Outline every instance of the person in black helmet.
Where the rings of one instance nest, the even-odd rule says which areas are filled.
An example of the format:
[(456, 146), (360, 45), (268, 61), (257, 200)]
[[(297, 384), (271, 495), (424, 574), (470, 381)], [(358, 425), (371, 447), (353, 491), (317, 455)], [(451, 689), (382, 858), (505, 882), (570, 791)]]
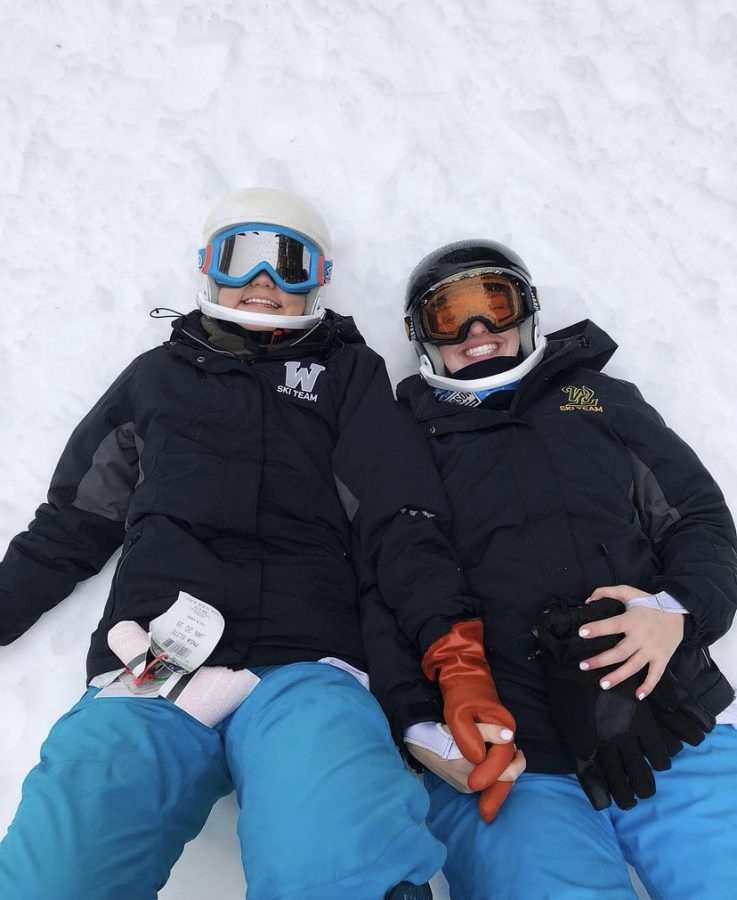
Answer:
[(452, 538), (472, 593), (482, 602), (483, 644), (501, 702), (515, 719), (514, 739), (528, 763), (491, 826), (476, 817), (472, 797), (455, 789), (449, 749), (432, 749), (427, 738), (436, 723), (419, 723), (405, 733), (408, 749), (432, 770), (425, 777), (432, 798), (428, 826), (448, 847), (447, 875), (453, 897), (635, 897), (625, 862), (634, 866), (653, 898), (729, 897), (737, 877), (737, 737), (734, 692), (709, 656), (708, 647), (729, 629), (737, 603), (737, 542), (734, 525), (721, 492), (695, 454), (664, 422), (633, 385), (601, 373), (617, 345), (589, 320), (544, 337), (539, 329), (539, 296), (524, 261), (512, 250), (491, 240), (457, 242), (429, 254), (411, 274), (406, 296), (405, 326), (420, 358), (420, 373), (399, 384), (398, 397), (422, 426), (443, 480), (452, 511)]

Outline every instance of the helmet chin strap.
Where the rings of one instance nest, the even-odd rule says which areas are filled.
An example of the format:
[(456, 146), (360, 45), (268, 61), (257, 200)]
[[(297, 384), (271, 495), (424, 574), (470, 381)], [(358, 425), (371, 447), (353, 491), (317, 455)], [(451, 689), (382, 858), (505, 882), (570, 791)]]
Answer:
[(238, 324), (247, 327), (252, 325), (278, 329), (290, 329), (305, 330), (313, 327), (321, 321), (325, 314), (325, 310), (316, 310), (313, 314), (297, 316), (275, 315), (237, 310), (214, 303), (208, 299), (204, 290), (197, 295), (197, 305), (204, 314), (210, 317)]
[(546, 338), (541, 335), (537, 339), (537, 345), (534, 351), (518, 365), (504, 372), (476, 379), (467, 380), (438, 375), (434, 370), (430, 359), (426, 354), (420, 355), (420, 363), (419, 372), (422, 377), (430, 386), (448, 390), (459, 391), (470, 393), (503, 387), (518, 381), (531, 371), (541, 361), (546, 345)]

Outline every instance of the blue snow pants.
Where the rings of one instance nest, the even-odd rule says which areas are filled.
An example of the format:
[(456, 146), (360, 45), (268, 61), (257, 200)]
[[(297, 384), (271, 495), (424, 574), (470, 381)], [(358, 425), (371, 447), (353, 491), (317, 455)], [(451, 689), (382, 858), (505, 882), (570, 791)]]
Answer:
[[(215, 801), (235, 789), (240, 807), (238, 829), (249, 900), (381, 900), (387, 890), (403, 879), (423, 884), (442, 867), (446, 851), (422, 824), (429, 802), (420, 782), (405, 770), (377, 701), (350, 674), (326, 664), (301, 663), (259, 670), (262, 680), (236, 712), (213, 730), (165, 700), (109, 697), (96, 699), (92, 689), (55, 724), (41, 749), (41, 761), (26, 777), (19, 809), (0, 848), (0, 899), (5, 900), (154, 900), (186, 843), (200, 832)], [(213, 871), (212, 897), (219, 897), (217, 871)]]
[(594, 811), (574, 776), (525, 773), (519, 779), (492, 825), (484, 825), (476, 811), (477, 796), (460, 794), (434, 775), (424, 776), (432, 800), (427, 826), (447, 845), (448, 857), (444, 870), (454, 900), (632, 900), (636, 897), (625, 862), (633, 866), (654, 900), (732, 900), (737, 894), (737, 731), (730, 725), (718, 726), (698, 748), (687, 747), (673, 759), (672, 770), (656, 774), (657, 793), (627, 812), (614, 806), (601, 812)]

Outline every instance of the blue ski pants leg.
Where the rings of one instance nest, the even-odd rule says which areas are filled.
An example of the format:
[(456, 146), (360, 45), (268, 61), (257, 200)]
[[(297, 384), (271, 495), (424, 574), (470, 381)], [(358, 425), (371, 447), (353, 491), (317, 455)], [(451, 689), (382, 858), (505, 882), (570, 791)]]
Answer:
[(614, 806), (600, 812), (594, 811), (573, 776), (523, 773), (494, 822), (488, 827), (477, 816), (475, 795), (462, 795), (433, 775), (425, 776), (432, 802), (427, 824), (449, 849), (445, 870), (453, 900), (512, 900), (523, 896), (532, 900), (592, 900), (603, 897), (613, 900), (635, 897), (625, 863), (633, 866), (654, 900), (732, 899), (737, 879), (737, 730), (728, 725), (717, 727), (698, 748), (687, 747), (673, 759), (670, 771), (656, 773), (657, 794), (625, 812)]
[(610, 813), (619, 842), (628, 861), (634, 867), (653, 900), (693, 900), (698, 897), (713, 900), (731, 900), (737, 893), (737, 731), (732, 725), (719, 725), (698, 748), (687, 747), (673, 759), (671, 770), (656, 775), (657, 790), (654, 796), (626, 812), (613, 808)]
[(230, 766), (242, 808), (238, 826), (250, 900), (318, 900), (350, 896), (353, 900), (381, 900), (386, 890), (403, 879), (423, 883), (441, 868), (446, 850), (421, 824), (429, 802), (421, 783), (404, 769), (378, 703), (351, 675), (330, 666), (317, 663), (268, 668), (259, 685), (237, 712), (213, 731), (165, 701), (115, 697), (95, 700), (92, 690), (55, 725), (41, 749), (41, 761), (26, 778), (19, 810), (0, 849), (0, 896), (5, 900), (154, 900), (185, 844), (201, 830), (215, 801), (232, 790)]
[(424, 776), (432, 801), (427, 821), (431, 831), (447, 845), (448, 857), (444, 870), (453, 900), (616, 900), (635, 900), (636, 896), (610, 818), (593, 810), (574, 776), (524, 773), (518, 780), (495, 820), (488, 825), (480, 819), (477, 809), (478, 795), (460, 793), (432, 774)]
[(154, 900), (185, 844), (201, 830), (215, 801), (232, 790), (221, 736), (166, 701), (129, 698), (93, 699), (97, 691), (91, 690), (55, 724), (41, 749), (41, 760), (24, 781), (20, 806), (0, 849), (0, 896), (5, 900)]
[(300, 663), (260, 670), (261, 682), (228, 723), (225, 740), (228, 761), (241, 809), (238, 827), (250, 900), (381, 900), (387, 890), (403, 879), (419, 883), (429, 880), (442, 866), (446, 851), (422, 824), (430, 801), (419, 780), (406, 771), (391, 738), (387, 723), (375, 698), (349, 674), (328, 664)]

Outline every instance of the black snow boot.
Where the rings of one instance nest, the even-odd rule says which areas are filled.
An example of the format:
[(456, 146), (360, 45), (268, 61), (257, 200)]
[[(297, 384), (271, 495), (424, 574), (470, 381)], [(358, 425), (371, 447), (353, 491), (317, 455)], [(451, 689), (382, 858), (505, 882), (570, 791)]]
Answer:
[(432, 900), (432, 892), (428, 883), (421, 885), (416, 885), (407, 881), (402, 881), (385, 895), (385, 900)]

